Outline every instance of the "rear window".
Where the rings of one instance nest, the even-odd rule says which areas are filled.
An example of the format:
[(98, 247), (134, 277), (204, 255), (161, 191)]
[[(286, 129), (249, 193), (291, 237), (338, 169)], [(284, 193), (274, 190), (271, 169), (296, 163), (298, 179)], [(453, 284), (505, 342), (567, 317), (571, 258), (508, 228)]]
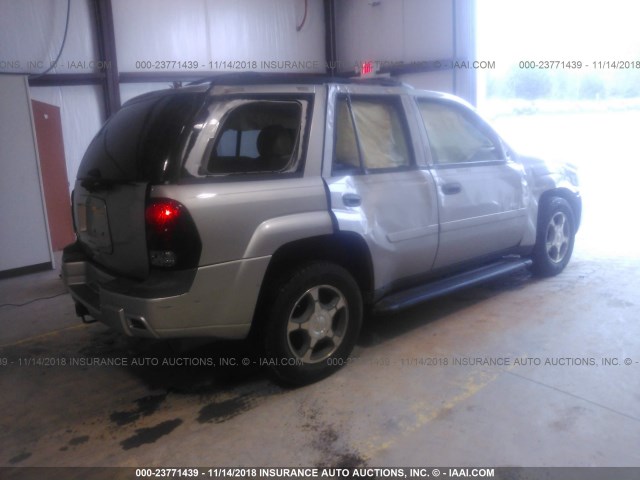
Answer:
[(206, 106), (200, 110), (192, 128), (193, 132), (185, 148), (186, 156), (180, 174), (181, 181), (215, 181), (254, 178), (279, 178), (283, 174), (298, 175), (304, 167), (305, 152), (313, 106), (313, 96), (284, 93), (250, 94), (240, 96), (213, 96)]
[(257, 101), (244, 104), (228, 112), (220, 128), (220, 132), (208, 158), (206, 170), (208, 174), (247, 173), (279, 172), (290, 169), (294, 158), (295, 148), (301, 125), (303, 107), (299, 101)]
[(100, 130), (89, 146), (80, 165), (78, 176), (81, 180), (91, 178), (113, 181), (129, 181), (160, 182), (171, 178), (180, 168), (180, 150), (183, 134), (190, 132), (190, 124), (198, 108), (203, 103), (204, 93), (184, 92), (186, 93), (172, 93), (141, 99), (125, 105)]

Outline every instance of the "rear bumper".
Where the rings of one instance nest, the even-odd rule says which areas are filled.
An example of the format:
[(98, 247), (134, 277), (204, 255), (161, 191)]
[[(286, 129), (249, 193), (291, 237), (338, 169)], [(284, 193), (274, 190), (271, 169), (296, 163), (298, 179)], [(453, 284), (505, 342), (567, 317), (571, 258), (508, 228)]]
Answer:
[(179, 272), (163, 272), (141, 281), (120, 278), (94, 264), (76, 248), (71, 246), (65, 249), (62, 261), (62, 276), (73, 299), (84, 306), (92, 317), (108, 326), (129, 336), (153, 338), (208, 337), (235, 339), (246, 337), (251, 325), (261, 283), (269, 261), (269, 257), (254, 258), (203, 267), (191, 271)]

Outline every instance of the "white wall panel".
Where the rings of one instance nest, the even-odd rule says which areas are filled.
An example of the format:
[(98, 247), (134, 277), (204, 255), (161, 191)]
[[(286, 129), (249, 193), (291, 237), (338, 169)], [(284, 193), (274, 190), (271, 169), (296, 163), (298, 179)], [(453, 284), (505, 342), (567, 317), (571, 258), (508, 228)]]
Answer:
[[(278, 70), (293, 71), (324, 72), (325, 49), (324, 42), (324, 18), (322, 2), (317, 0), (309, 0), (307, 17), (303, 28), (298, 32), (295, 27), (300, 24), (304, 15), (304, 0), (209, 0), (208, 5), (208, 14), (211, 38), (210, 49), (213, 61), (231, 59), (231, 60), (276, 61), (317, 62), (317, 65), (299, 66), (291, 68), (281, 65)], [(259, 65), (257, 70), (268, 70)]]
[[(367, 60), (380, 61), (382, 67), (394, 67), (438, 60), (454, 59), (467, 60), (475, 58), (475, 0), (350, 0), (336, 2), (336, 35), (337, 53), (341, 71), (348, 71)], [(404, 75), (400, 79), (417, 87), (454, 93), (475, 104), (476, 72), (472, 69), (459, 69)]]
[(453, 44), (453, 12), (451, 0), (403, 0), (404, 20), (403, 37), (404, 41), (403, 50), (403, 61), (419, 61), (449, 58), (454, 57)]
[(367, 60), (375, 60), (385, 62), (411, 62), (451, 58), (453, 54), (453, 12), (451, 0), (380, 0), (379, 5), (372, 5), (371, 0), (350, 0), (336, 3), (336, 39), (338, 55), (342, 67), (351, 67)]
[(88, 145), (102, 125), (104, 116), (104, 109), (102, 101), (102, 89), (98, 86), (76, 86), (72, 87), (30, 87), (31, 98), (60, 107), (67, 172), (69, 183), (69, 192), (73, 189), (74, 184), (80, 162)]
[(336, 48), (341, 71), (352, 70), (363, 62), (370, 60), (383, 62), (396, 61), (402, 61), (404, 56), (404, 44), (403, 31), (404, 15), (402, 5), (404, 0), (382, 0), (379, 6), (370, 6), (371, 0), (350, 0), (336, 2)]
[(118, 67), (120, 72), (134, 72), (140, 70), (136, 66), (136, 62), (145, 61), (155, 62), (164, 60), (185, 61), (193, 60), (201, 61), (209, 57), (206, 6), (206, 0), (136, 0), (112, 0)]
[[(324, 72), (324, 22), (322, 1), (309, 0), (307, 18), (304, 26), (299, 32), (295, 29), (304, 16), (304, 0), (184, 0), (178, 3), (174, 0), (113, 0), (114, 19), (119, 71), (124, 72), (155, 71), (155, 61), (198, 61), (200, 71), (223, 71), (236, 70), (219, 62), (237, 62), (242, 70), (268, 70), (261, 61), (282, 61), (315, 62), (288, 68), (283, 64), (275, 65), (281, 70), (296, 70)], [(151, 69), (141, 68), (140, 61), (151, 61)], [(162, 70), (171, 72), (182, 71), (177, 67), (170, 66)], [(256, 66), (242, 64), (246, 61), (257, 62)]]
[(0, 165), (3, 171), (0, 180), (0, 271), (52, 262), (44, 202), (42, 194), (37, 151), (29, 98), (25, 77), (10, 75), (0, 75), (0, 153)]
[[(47, 69), (56, 58), (63, 40), (67, 8), (67, 0), (0, 0), (0, 72), (21, 72), (40, 73)], [(97, 45), (93, 27), (94, 12), (89, 0), (71, 0), (71, 6), (68, 33), (63, 52), (56, 66), (50, 73), (84, 73), (96, 71)]]
[(398, 79), (418, 89), (430, 90), (450, 93), (454, 93), (454, 72), (450, 70), (429, 72), (408, 74), (400, 76)]

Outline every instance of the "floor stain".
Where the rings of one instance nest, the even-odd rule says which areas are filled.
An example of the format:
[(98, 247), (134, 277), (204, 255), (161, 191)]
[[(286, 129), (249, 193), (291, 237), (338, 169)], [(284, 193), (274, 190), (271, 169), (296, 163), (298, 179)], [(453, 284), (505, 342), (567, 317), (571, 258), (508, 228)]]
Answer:
[(304, 429), (315, 433), (311, 442), (313, 449), (319, 452), (321, 456), (319, 463), (323, 468), (363, 468), (367, 467), (367, 462), (359, 453), (352, 448), (341, 438), (339, 430), (332, 424), (326, 422), (321, 419), (321, 409), (316, 405), (307, 406), (302, 404), (297, 411), (304, 418), (303, 429)]
[(88, 343), (83, 346), (78, 350), (78, 354), (85, 357), (103, 356), (107, 356), (110, 354), (120, 354), (124, 348), (123, 341), (116, 331), (108, 330), (91, 336)]
[(578, 406), (574, 406), (563, 410), (560, 418), (550, 423), (550, 425), (554, 430), (559, 431), (568, 431), (572, 429), (580, 418), (588, 410), (583, 407)]
[(319, 451), (322, 457), (320, 463), (325, 468), (347, 468), (352, 469), (366, 467), (367, 463), (359, 454), (344, 444), (340, 437), (339, 433), (333, 425), (323, 425), (320, 429), (318, 435), (312, 442), (313, 447)]
[(121, 426), (133, 423), (141, 417), (148, 416), (154, 413), (164, 401), (167, 397), (167, 393), (157, 395), (149, 395), (135, 400), (136, 408), (124, 411), (117, 411), (110, 414), (110, 420), (117, 425)]
[(263, 401), (269, 397), (283, 392), (282, 388), (270, 383), (264, 383), (253, 386), (249, 389), (245, 387), (236, 388), (232, 395), (208, 395), (200, 397), (208, 403), (200, 409), (197, 421), (202, 424), (207, 423), (221, 423), (229, 420), (257, 407)]
[(201, 408), (197, 421), (200, 423), (222, 423), (243, 413), (249, 410), (255, 406), (256, 399), (248, 395), (243, 395), (241, 396), (222, 401), (213, 402)]
[(21, 462), (25, 460), (30, 457), (31, 457), (32, 453), (28, 452), (24, 452), (22, 453), (17, 455), (8, 460), (10, 464), (16, 464)]
[(340, 453), (336, 459), (336, 463), (335, 468), (342, 469), (347, 469), (366, 468), (367, 466), (366, 461), (358, 455), (354, 453)]
[(120, 442), (123, 450), (127, 450), (139, 447), (144, 444), (155, 443), (160, 438), (171, 433), (176, 428), (183, 423), (183, 419), (179, 419), (168, 420), (152, 427), (137, 429), (135, 435), (132, 436)]
[(451, 418), (453, 414), (453, 408), (451, 407), (445, 407), (440, 410), (439, 410), (437, 414), (434, 418), (434, 421), (446, 421), (451, 420)]
[(83, 435), (85, 436), (80, 436), (72, 438), (68, 443), (71, 446), (75, 446), (88, 442), (89, 438), (91, 438), (87, 435)]

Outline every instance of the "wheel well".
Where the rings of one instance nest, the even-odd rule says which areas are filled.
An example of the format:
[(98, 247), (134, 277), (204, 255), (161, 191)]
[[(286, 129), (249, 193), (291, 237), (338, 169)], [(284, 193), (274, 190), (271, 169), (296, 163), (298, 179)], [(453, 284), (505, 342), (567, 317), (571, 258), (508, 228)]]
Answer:
[(281, 276), (301, 264), (316, 261), (327, 261), (335, 263), (346, 269), (353, 277), (361, 290), (364, 304), (370, 303), (373, 295), (373, 270), (371, 258), (366, 242), (356, 234), (345, 232), (339, 232), (333, 234), (314, 237), (291, 242), (280, 247), (273, 255), (263, 279), (249, 336), (255, 339), (263, 323), (261, 319), (264, 308), (278, 288), (282, 281)]
[(558, 197), (562, 198), (568, 202), (574, 215), (575, 227), (575, 231), (577, 232), (581, 223), (582, 205), (581, 198), (571, 191), (565, 188), (558, 188), (553, 190), (545, 191), (540, 198), (539, 205), (541, 205), (545, 202), (549, 201), (550, 198), (554, 197)]
[(265, 276), (276, 275), (281, 272), (289, 270), (303, 263), (318, 260), (333, 262), (348, 270), (355, 279), (364, 295), (372, 291), (373, 279), (372, 264), (367, 245), (363, 239), (355, 234), (340, 232), (332, 235), (326, 235), (295, 241), (281, 246), (273, 255)]

